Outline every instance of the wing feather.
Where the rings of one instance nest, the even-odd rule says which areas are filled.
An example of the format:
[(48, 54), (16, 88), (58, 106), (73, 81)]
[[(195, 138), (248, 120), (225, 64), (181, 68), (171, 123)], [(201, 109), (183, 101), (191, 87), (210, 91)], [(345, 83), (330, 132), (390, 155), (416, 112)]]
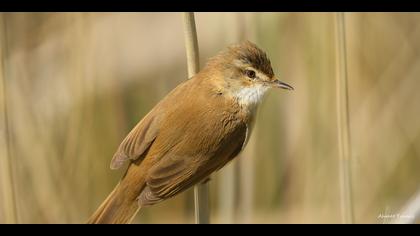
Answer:
[(236, 130), (231, 136), (229, 142), (225, 142), (219, 149), (210, 156), (203, 155), (191, 156), (184, 156), (171, 152), (167, 153), (156, 165), (151, 168), (146, 182), (148, 186), (143, 190), (138, 199), (141, 206), (151, 205), (174, 196), (200, 182), (210, 175), (212, 172), (217, 171), (238, 155), (242, 148), (246, 138), (247, 128), (245, 125)]
[(135, 160), (141, 157), (150, 146), (158, 135), (160, 120), (159, 114), (154, 109), (141, 120), (132, 130), (126, 137), (120, 145), (113, 157), (110, 165), (111, 169), (117, 169), (121, 167), (128, 160)]

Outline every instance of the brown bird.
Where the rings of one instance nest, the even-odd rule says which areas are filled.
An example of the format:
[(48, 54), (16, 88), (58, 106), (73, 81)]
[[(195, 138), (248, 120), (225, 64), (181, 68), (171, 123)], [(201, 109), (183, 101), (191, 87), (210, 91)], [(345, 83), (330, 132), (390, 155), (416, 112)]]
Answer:
[(119, 183), (88, 221), (88, 223), (130, 223), (140, 208), (152, 205), (174, 196), (203, 181), (212, 173), (223, 167), (243, 150), (250, 135), (257, 108), (267, 90), (272, 87), (288, 89), (294, 89), (289, 85), (280, 81), (274, 76), (270, 61), (266, 54), (253, 43), (247, 41), (241, 44), (233, 45), (209, 60), (204, 68), (189, 80), (184, 81), (174, 89), (164, 98), (136, 125), (119, 146), (111, 162), (111, 169), (121, 168), (127, 161), (128, 167), (124, 175)]

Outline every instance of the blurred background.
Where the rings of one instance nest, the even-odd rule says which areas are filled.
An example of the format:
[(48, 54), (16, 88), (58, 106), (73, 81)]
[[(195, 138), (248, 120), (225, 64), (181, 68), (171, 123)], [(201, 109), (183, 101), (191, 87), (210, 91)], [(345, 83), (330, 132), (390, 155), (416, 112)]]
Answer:
[[(115, 186), (125, 170), (112, 171), (108, 168), (110, 160), (123, 138), (148, 111), (174, 87), (187, 78), (187, 72), (182, 15), (178, 13), (1, 13), (0, 18), (0, 216), (0, 223), (84, 223)], [(213, 176), (210, 185), (211, 223), (340, 223), (339, 151), (337, 138), (336, 83), (337, 67), (336, 18), (334, 13), (196, 13), (196, 20), (201, 64), (231, 43), (249, 39), (268, 52), (275, 72), (279, 78), (295, 87), (294, 92), (271, 91), (260, 108), (254, 132), (246, 149), (238, 158)], [(388, 223), (390, 219), (379, 216), (397, 214), (420, 192), (420, 14), (380, 13), (345, 13), (348, 77), (353, 209), (356, 223)], [(142, 210), (134, 223), (194, 223), (193, 189), (165, 202)]]

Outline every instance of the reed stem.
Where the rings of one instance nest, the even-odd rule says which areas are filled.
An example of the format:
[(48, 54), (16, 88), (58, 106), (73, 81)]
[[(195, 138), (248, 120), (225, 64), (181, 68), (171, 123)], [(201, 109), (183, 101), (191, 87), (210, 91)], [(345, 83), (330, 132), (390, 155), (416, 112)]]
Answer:
[(199, 70), (199, 53), (197, 35), (195, 23), (194, 13), (184, 13), (184, 30), (185, 42), (187, 58), (188, 73), (188, 77), (190, 78), (196, 74)]
[[(186, 51), (187, 58), (188, 74), (189, 78), (193, 77), (199, 70), (199, 53), (197, 35), (194, 16), (194, 13), (189, 12), (183, 14), (184, 22), (184, 31)], [(194, 187), (195, 218), (195, 222), (198, 224), (209, 224), (209, 203), (208, 194), (209, 196), (208, 184), (206, 183), (204, 184), (199, 184)]]
[(5, 223), (18, 223), (17, 209), (13, 171), (13, 166), (10, 149), (11, 148), (10, 139), (10, 134), (8, 106), (7, 85), (6, 79), (5, 62), (5, 56), (7, 48), (6, 22), (5, 19), (6, 15), (2, 14), (1, 21), (1, 25), (2, 29), (1, 32), (1, 36), (2, 42), (0, 46), (0, 58), (1, 62), (0, 67), (0, 81), (1, 79), (0, 88), (1, 95), (0, 93), (1, 108), (3, 114), (1, 118), (3, 121), (4, 130), (3, 135), (5, 149), (4, 153), (3, 158), (0, 159), (0, 163), (1, 174), (0, 178), (2, 181), (0, 184), (3, 188), (0, 192), (3, 192), (3, 204), (5, 212)]
[(341, 216), (343, 223), (353, 223), (354, 221), (351, 177), (351, 151), (349, 107), (348, 84), (347, 59), (346, 51), (345, 18), (344, 13), (336, 13), (336, 45), (337, 61), (336, 91), (337, 105), (337, 119), (339, 162), (340, 188)]

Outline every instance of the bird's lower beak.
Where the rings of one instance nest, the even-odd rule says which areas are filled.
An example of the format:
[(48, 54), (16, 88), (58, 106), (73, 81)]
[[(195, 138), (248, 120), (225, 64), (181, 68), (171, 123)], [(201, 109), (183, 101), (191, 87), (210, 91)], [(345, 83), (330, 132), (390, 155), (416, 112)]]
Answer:
[(286, 83), (285, 83), (281, 81), (276, 78), (272, 81), (272, 84), (271, 82), (272, 87), (281, 88), (289, 90), (294, 90), (294, 88)]

